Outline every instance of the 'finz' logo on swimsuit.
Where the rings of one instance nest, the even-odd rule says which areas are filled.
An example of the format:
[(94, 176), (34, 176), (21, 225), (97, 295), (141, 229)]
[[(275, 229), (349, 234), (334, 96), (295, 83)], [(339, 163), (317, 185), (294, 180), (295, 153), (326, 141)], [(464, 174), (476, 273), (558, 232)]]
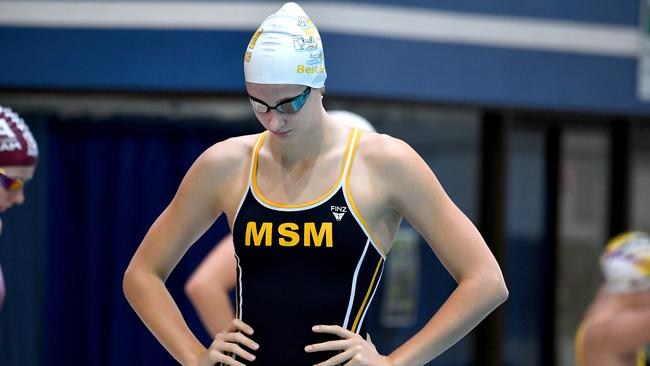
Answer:
[(331, 211), (338, 223), (339, 222), (340, 222), (347, 211), (347, 207), (343, 206), (344, 207), (336, 206), (331, 206)]

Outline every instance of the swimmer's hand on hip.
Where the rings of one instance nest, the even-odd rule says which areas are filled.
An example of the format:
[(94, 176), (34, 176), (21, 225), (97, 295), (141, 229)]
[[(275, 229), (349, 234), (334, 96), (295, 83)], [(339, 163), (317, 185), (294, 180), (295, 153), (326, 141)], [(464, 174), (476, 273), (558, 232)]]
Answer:
[(253, 361), (255, 356), (241, 347), (242, 344), (252, 350), (257, 350), (260, 346), (250, 338), (254, 332), (252, 327), (238, 319), (234, 319), (231, 323), (228, 328), (216, 335), (211, 345), (202, 355), (197, 366), (212, 366), (219, 364), (234, 366), (244, 366), (244, 363), (237, 361), (233, 356), (242, 358), (244, 360)]
[(386, 356), (380, 355), (371, 341), (369, 335), (366, 341), (359, 335), (339, 326), (331, 325), (316, 325), (311, 329), (317, 333), (326, 333), (335, 335), (341, 338), (341, 340), (330, 341), (306, 346), (304, 351), (308, 352), (333, 351), (339, 351), (340, 353), (324, 362), (320, 363), (314, 366), (333, 366), (341, 364), (348, 366), (392, 366), (390, 359)]

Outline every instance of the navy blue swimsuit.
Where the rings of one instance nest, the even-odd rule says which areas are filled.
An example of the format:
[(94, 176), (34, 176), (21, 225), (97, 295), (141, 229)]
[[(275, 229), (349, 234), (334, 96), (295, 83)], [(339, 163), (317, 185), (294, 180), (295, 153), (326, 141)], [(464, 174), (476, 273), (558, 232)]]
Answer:
[(248, 187), (240, 204), (233, 227), (233, 235), (237, 264), (236, 317), (251, 326), (256, 332), (250, 337), (260, 345), (259, 351), (250, 351), (257, 356), (254, 362), (239, 360), (248, 365), (273, 366), (304, 366), (323, 362), (337, 353), (331, 352), (305, 353), (304, 346), (338, 338), (332, 335), (313, 333), (311, 327), (318, 324), (338, 325), (361, 335), (364, 318), (380, 281), (386, 256), (377, 244), (356, 207), (349, 190), (349, 176), (360, 133), (358, 129), (352, 129), (337, 183), (322, 197), (304, 204), (290, 205), (274, 203), (263, 197), (257, 186), (258, 155), (267, 133), (261, 134), (253, 150)]

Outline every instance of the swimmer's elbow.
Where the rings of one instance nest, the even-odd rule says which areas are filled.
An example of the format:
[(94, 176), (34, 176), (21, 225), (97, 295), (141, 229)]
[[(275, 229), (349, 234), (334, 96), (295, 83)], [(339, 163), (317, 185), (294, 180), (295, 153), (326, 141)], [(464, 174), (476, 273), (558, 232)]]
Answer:
[(127, 268), (123, 276), (122, 283), (122, 289), (125, 296), (127, 300), (131, 303), (134, 298), (148, 285), (146, 282), (146, 277), (143, 271), (135, 266), (134, 266), (132, 262)]
[(124, 274), (122, 280), (122, 288), (124, 296), (129, 300), (129, 296), (133, 281), (132, 277), (132, 271), (130, 271), (130, 267), (129, 269), (128, 267)]
[(192, 275), (187, 281), (184, 286), (184, 291), (187, 297), (193, 302), (197, 301), (196, 300), (204, 290), (202, 282), (200, 278), (196, 275)]
[(498, 303), (499, 305), (504, 303), (509, 297), (509, 291), (506, 285), (504, 280), (502, 280), (500, 285), (497, 291), (498, 301), (499, 299)]
[(505, 302), (509, 296), (509, 291), (506, 284), (504, 279), (500, 272), (496, 275), (492, 276), (493, 277), (490, 281), (490, 285), (491, 291), (493, 295), (494, 303), (498, 306)]

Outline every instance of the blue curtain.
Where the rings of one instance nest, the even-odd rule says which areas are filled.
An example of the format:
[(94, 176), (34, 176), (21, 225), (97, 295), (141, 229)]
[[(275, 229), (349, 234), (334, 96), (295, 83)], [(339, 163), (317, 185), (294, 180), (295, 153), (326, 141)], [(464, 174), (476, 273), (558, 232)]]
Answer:
[[(48, 138), (48, 194), (46, 256), (45, 324), (43, 332), (43, 365), (177, 365), (159, 344), (133, 312), (122, 294), (122, 276), (133, 254), (149, 227), (170, 201), (184, 174), (200, 153), (213, 143), (234, 135), (251, 133), (252, 124), (195, 123), (191, 121), (163, 121), (159, 119), (124, 117), (104, 121), (72, 120), (51, 125)], [(183, 291), (184, 282), (201, 259), (228, 229), (223, 217), (194, 245), (169, 278), (167, 284), (190, 326), (205, 344), (209, 344), (209, 339)]]

